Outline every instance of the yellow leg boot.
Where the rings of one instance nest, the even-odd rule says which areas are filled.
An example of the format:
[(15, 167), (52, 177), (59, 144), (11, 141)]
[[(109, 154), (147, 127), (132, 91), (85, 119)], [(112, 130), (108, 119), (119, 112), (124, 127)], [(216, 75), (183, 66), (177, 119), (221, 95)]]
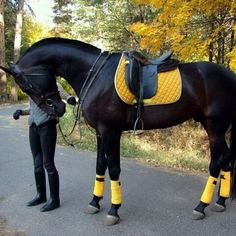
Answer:
[(100, 211), (100, 207), (99, 202), (103, 197), (105, 189), (105, 176), (97, 175), (96, 174), (94, 187), (93, 194), (94, 196), (92, 200), (89, 204), (87, 208), (87, 213), (92, 214), (94, 214)]
[(231, 173), (230, 171), (226, 172), (225, 171), (221, 171), (220, 180), (220, 194), (219, 194), (221, 197), (228, 198), (230, 197), (230, 191), (231, 177)]
[(217, 183), (217, 178), (211, 176), (209, 177), (204, 190), (202, 194), (200, 203), (198, 205), (194, 210), (193, 213), (193, 219), (197, 220), (202, 219), (206, 216), (205, 215), (204, 209), (209, 205), (212, 200), (214, 193), (215, 188)]
[(120, 181), (119, 180), (117, 181), (112, 181), (111, 179), (111, 203), (117, 205), (121, 205), (122, 200), (121, 185)]
[(214, 192), (217, 182), (218, 179), (214, 177), (210, 176), (208, 179), (207, 183), (203, 192), (202, 197), (201, 195), (201, 200), (203, 203), (210, 204), (212, 200)]
[(110, 209), (106, 218), (105, 224), (109, 226), (109, 225), (113, 225), (118, 223), (119, 222), (120, 218), (118, 214), (118, 210), (121, 205), (122, 201), (121, 185), (119, 180), (115, 181), (112, 181), (111, 179), (111, 202), (112, 204)]
[(226, 199), (230, 197), (231, 173), (230, 171), (224, 172), (226, 171), (221, 171), (220, 178), (220, 182), (219, 197), (217, 201), (212, 209), (213, 210), (218, 212), (222, 212), (225, 211), (226, 207), (225, 203)]
[(98, 197), (103, 197), (105, 189), (105, 176), (97, 175), (96, 174), (94, 188), (93, 194)]

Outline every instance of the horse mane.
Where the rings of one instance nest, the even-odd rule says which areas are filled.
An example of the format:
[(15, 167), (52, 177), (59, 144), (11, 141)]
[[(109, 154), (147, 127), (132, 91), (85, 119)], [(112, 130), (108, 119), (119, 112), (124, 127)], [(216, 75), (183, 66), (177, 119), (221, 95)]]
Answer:
[(52, 38), (46, 38), (39, 41), (35, 43), (25, 51), (25, 52), (20, 58), (18, 61), (20, 61), (27, 53), (31, 52), (36, 49), (43, 46), (54, 44), (65, 44), (78, 49), (83, 48), (83, 49), (92, 51), (96, 52), (100, 52), (102, 50), (90, 44), (80, 41), (71, 39), (55, 37), (50, 37)]

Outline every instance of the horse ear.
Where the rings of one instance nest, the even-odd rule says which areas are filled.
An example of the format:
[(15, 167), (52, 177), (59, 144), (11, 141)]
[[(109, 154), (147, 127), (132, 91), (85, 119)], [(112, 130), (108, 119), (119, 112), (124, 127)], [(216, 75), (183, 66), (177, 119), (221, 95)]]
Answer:
[(19, 75), (21, 72), (18, 66), (18, 65), (11, 63), (9, 63), (9, 70), (13, 76)]
[(12, 71), (11, 70), (0, 65), (0, 69), (1, 69), (5, 72), (11, 75), (14, 75)]

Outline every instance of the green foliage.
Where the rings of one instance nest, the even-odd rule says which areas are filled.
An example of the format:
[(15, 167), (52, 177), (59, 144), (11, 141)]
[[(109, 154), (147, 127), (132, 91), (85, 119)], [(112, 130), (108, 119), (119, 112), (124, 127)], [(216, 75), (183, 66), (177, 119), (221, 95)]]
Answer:
[(136, 5), (130, 0), (123, 0), (119, 1), (111, 0), (104, 1), (100, 0), (76, 0), (65, 3), (69, 1), (55, 1), (54, 11), (55, 15), (54, 21), (58, 24), (54, 30), (55, 36), (57, 34), (71, 38), (77, 38), (107, 50), (119, 51), (137, 47), (138, 44), (136, 39), (129, 29), (130, 24), (140, 19), (144, 20), (145, 22), (151, 19), (155, 16), (153, 8), (148, 6), (141, 7)]
[[(84, 121), (81, 122), (79, 126), (77, 125), (72, 135), (69, 135), (74, 125), (76, 118), (77, 112), (77, 108), (67, 104), (66, 107), (66, 112), (62, 118), (60, 118), (59, 123), (61, 127), (61, 129), (63, 133), (66, 137), (67, 142), (74, 144), (75, 147), (80, 150), (87, 150), (95, 152), (96, 150), (96, 137), (94, 132), (95, 131), (88, 127)], [(60, 144), (67, 145), (67, 144), (64, 140), (60, 132), (58, 132), (58, 140)]]
[(106, 49), (111, 50), (120, 51), (134, 49), (139, 47), (138, 42), (130, 30), (129, 27), (132, 23), (138, 20), (144, 21), (146, 22), (150, 20), (155, 16), (154, 11), (151, 7), (137, 6), (131, 1), (127, 0), (118, 1), (110, 0), (104, 3), (100, 9), (100, 16), (98, 28), (101, 29), (100, 36), (103, 40), (103, 43)]
[(31, 46), (31, 45), (39, 40), (50, 36), (49, 29), (50, 31), (50, 29), (35, 21), (31, 15), (25, 15), (23, 20), (22, 39), (21, 53), (22, 53)]
[(72, 95), (76, 96), (75, 92), (74, 91), (67, 81), (64, 79), (60, 77), (58, 77), (57, 80), (69, 94)]
[(55, 15), (54, 19), (54, 23), (56, 24), (55, 28), (52, 30), (52, 34), (55, 36), (65, 37), (69, 38), (73, 38), (73, 36), (74, 34), (72, 29), (75, 22), (74, 11), (77, 7), (76, 2), (76, 0), (54, 0), (54, 3), (53, 12)]
[(13, 60), (13, 54), (14, 36), (14, 30), (16, 19), (16, 5), (11, 1), (4, 0), (4, 12), (5, 30), (5, 44), (6, 62), (14, 61)]

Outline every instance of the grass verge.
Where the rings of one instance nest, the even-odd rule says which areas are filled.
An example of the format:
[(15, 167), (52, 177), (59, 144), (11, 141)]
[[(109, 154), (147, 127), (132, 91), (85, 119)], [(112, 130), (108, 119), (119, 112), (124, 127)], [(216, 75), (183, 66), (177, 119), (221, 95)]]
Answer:
[[(124, 132), (121, 141), (121, 157), (134, 158), (143, 161), (152, 165), (184, 170), (204, 171), (204, 172), (208, 170), (209, 160), (209, 146), (207, 136), (204, 130), (200, 126), (200, 125), (192, 121), (189, 121), (177, 126), (166, 129), (158, 130), (146, 131), (140, 135), (135, 135), (131, 132), (128, 133)], [(96, 151), (96, 142), (95, 131), (87, 126), (84, 122), (81, 122), (80, 126), (77, 125), (75, 130), (71, 136), (67, 137), (67, 140), (75, 144), (75, 148), (82, 150)], [(67, 112), (60, 121), (60, 124), (64, 133), (68, 135), (72, 128), (74, 123), (74, 117), (73, 112), (70, 106), (68, 106)], [(60, 144), (64, 143), (59, 131), (58, 140)]]

